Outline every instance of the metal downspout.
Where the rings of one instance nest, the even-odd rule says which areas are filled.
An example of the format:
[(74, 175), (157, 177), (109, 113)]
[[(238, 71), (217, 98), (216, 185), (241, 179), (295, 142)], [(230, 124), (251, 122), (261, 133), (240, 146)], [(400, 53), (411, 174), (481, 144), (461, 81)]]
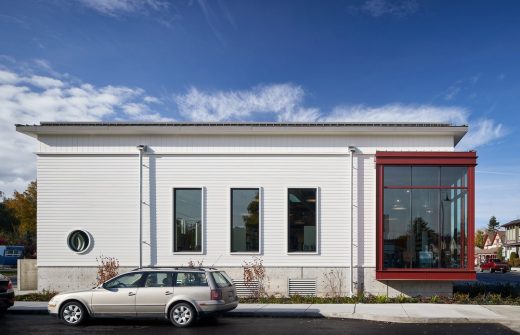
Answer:
[(146, 150), (146, 145), (140, 145), (136, 147), (139, 151), (139, 268), (142, 268), (142, 260), (143, 250), (142, 246), (143, 242), (142, 237), (142, 233), (143, 211), (143, 155)]
[(349, 293), (352, 298), (354, 295), (354, 289), (353, 276), (354, 268), (353, 270), (354, 262), (354, 258), (353, 260), (354, 254), (353, 249), (354, 245), (353, 240), (354, 235), (353, 231), (354, 225), (354, 175), (354, 154), (357, 148), (350, 146), (348, 148), (350, 152), (350, 256), (349, 279)]

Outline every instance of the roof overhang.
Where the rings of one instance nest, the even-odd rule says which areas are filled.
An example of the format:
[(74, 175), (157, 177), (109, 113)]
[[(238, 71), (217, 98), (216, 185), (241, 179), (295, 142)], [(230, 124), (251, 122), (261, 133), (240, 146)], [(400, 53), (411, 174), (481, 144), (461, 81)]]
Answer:
[(264, 135), (393, 135), (414, 135), (453, 136), (455, 146), (469, 130), (466, 125), (458, 126), (442, 123), (335, 123), (331, 122), (311, 123), (197, 123), (163, 122), (137, 123), (123, 122), (41, 122), (41, 125), (16, 125), (16, 131), (34, 137), (41, 135)]

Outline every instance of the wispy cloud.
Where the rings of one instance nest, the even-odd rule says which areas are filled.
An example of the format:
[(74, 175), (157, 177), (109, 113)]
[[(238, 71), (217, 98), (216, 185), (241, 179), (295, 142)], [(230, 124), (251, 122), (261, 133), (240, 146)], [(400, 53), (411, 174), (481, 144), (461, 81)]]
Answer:
[(85, 6), (105, 15), (114, 16), (119, 16), (133, 14), (141, 14), (148, 11), (159, 11), (167, 9), (169, 5), (167, 1), (159, 0), (76, 0)]
[(2, 139), (0, 147), (0, 190), (8, 195), (15, 189), (22, 190), (35, 175), (34, 152), (34, 143), (31, 138), (15, 133), (14, 123), (31, 124), (41, 121), (96, 121), (106, 119), (113, 119), (159, 121), (167, 120), (152, 108), (161, 102), (157, 98), (146, 95), (144, 89), (121, 86), (104, 86), (100, 87), (87, 83), (80, 83), (65, 76), (58, 78), (47, 75), (33, 74), (29, 73), (27, 67), (23, 72), (0, 66), (0, 132)]
[(291, 84), (274, 84), (255, 87), (249, 90), (204, 92), (192, 87), (186, 94), (176, 95), (174, 99), (182, 116), (189, 120), (200, 121), (238, 121), (255, 119), (259, 118), (266, 119), (274, 117), (277, 121), (306, 121), (318, 119), (320, 114), (317, 108), (303, 107), (303, 101), (305, 93), (302, 87)]
[(475, 96), (476, 94), (475, 92), (471, 92), (471, 90), (478, 82), (480, 78), (479, 74), (467, 78), (459, 80), (454, 83), (442, 94), (443, 98), (447, 101), (451, 101), (455, 99), (461, 92), (467, 92), (469, 97)]
[(469, 113), (465, 108), (449, 106), (418, 105), (394, 103), (375, 107), (363, 105), (346, 105), (335, 107), (331, 113), (323, 118), (327, 121), (364, 122), (433, 122), (459, 124), (466, 124)]
[(319, 121), (338, 122), (431, 122), (448, 123), (458, 125), (468, 124), (470, 131), (458, 145), (459, 150), (474, 149), (505, 136), (507, 132), (503, 125), (491, 119), (473, 119), (468, 109), (457, 106), (420, 105), (395, 103), (378, 106), (356, 105), (339, 105), (330, 112), (322, 112), (319, 108), (307, 106), (305, 102), (306, 91), (300, 86), (286, 83), (259, 86), (246, 90), (205, 92), (192, 87), (187, 93), (174, 96), (174, 100), (182, 117), (192, 121), (238, 121), (265, 120), (309, 122)]
[(415, 13), (419, 10), (419, 6), (416, 0), (368, 0), (359, 8), (362, 12), (374, 17), (390, 16), (399, 17), (404, 17)]
[(234, 28), (236, 28), (236, 23), (231, 13), (223, 1), (219, 0), (212, 1), (202, 0), (195, 0), (202, 13), (206, 21), (206, 22), (217, 39), (224, 46), (226, 43), (225, 37), (221, 30), (223, 23), (230, 25)]
[(494, 120), (488, 119), (479, 119), (470, 123), (470, 130), (462, 140), (459, 144), (459, 148), (464, 149), (475, 149), (478, 147), (494, 141), (503, 137), (509, 133), (502, 124), (497, 124)]

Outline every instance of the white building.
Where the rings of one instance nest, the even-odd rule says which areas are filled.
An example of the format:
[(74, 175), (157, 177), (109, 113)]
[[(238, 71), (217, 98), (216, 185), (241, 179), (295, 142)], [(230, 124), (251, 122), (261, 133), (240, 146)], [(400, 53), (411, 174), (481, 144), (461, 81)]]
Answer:
[(267, 269), (267, 293), (286, 295), (295, 292), (302, 279), (309, 292), (324, 296), (332, 291), (325, 276), (332, 271), (337, 274), (342, 294), (360, 290), (374, 294), (451, 294), (452, 280), (470, 280), (476, 277), (473, 269), (474, 235), (474, 169), (477, 155), (473, 152), (455, 152), (454, 147), (467, 131), (467, 127), (444, 124), (300, 123), (42, 123), (38, 125), (17, 125), (17, 131), (38, 138), (38, 288), (61, 290), (88, 286), (96, 281), (96, 257), (103, 255), (117, 258), (124, 269), (142, 266), (177, 266), (199, 261), (225, 269), (233, 279), (242, 280), (242, 264), (258, 255)]

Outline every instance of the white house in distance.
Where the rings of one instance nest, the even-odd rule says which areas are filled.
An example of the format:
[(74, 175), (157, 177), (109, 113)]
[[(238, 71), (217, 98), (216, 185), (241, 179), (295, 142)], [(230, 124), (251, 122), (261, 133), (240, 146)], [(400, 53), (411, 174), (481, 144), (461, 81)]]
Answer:
[(454, 280), (474, 280), (474, 182), (475, 152), (455, 152), (454, 148), (467, 131), (467, 127), (435, 123), (115, 123), (43, 122), (39, 125), (16, 125), (17, 131), (37, 138), (38, 222), (38, 288), (60, 290), (90, 286), (96, 279), (96, 257), (103, 255), (117, 258), (124, 269), (146, 266), (178, 266), (199, 261), (226, 270), (234, 280), (242, 279), (242, 264), (256, 256), (262, 258), (267, 274), (266, 290), (271, 294), (329, 294), (330, 286), (324, 278), (331, 271), (338, 274), (342, 294), (347, 295), (362, 290), (370, 294), (407, 295), (451, 294)]

